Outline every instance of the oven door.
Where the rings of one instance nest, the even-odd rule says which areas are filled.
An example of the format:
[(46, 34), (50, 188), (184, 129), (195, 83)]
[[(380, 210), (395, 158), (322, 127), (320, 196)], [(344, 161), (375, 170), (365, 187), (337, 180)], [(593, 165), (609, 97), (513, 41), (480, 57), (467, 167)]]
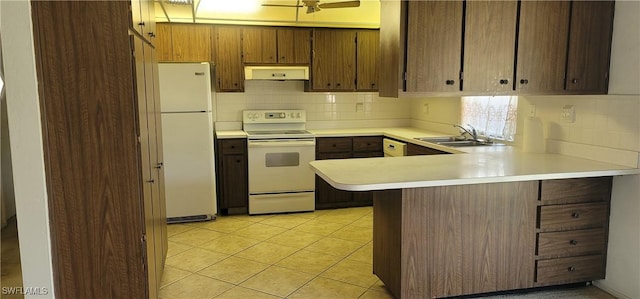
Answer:
[(314, 191), (315, 185), (315, 178), (314, 173), (308, 164), (315, 159), (315, 138), (302, 138), (300, 139), (286, 139), (248, 140), (248, 147), (249, 177), (249, 193), (253, 195), (256, 194), (268, 194), (294, 192), (303, 192)]

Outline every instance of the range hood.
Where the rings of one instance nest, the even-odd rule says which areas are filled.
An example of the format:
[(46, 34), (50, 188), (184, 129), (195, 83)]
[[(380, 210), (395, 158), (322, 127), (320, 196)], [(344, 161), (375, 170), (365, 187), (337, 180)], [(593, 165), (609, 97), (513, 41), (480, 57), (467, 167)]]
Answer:
[(276, 80), (280, 81), (285, 80), (309, 80), (309, 66), (245, 66), (244, 70), (245, 72), (245, 80)]

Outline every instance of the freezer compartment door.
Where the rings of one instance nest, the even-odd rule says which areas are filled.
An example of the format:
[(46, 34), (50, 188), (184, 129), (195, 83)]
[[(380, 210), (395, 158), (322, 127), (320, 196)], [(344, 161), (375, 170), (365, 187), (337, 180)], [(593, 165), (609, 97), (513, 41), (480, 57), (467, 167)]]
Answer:
[(212, 111), (211, 96), (211, 82), (210, 67), (208, 63), (162, 63), (158, 65), (159, 73), (159, 82), (161, 105), (162, 112), (182, 112), (205, 111)]
[(214, 159), (213, 126), (211, 120), (211, 112), (205, 113), (162, 113), (165, 177), (166, 181), (165, 185), (167, 217), (180, 217), (200, 215), (216, 215), (216, 201)]

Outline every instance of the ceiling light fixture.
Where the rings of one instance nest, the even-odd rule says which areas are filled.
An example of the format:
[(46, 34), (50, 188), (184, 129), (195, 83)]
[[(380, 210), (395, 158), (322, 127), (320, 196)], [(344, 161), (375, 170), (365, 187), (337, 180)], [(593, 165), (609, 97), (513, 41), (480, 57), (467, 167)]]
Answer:
[(191, 5), (193, 2), (193, 0), (166, 0), (167, 3), (173, 5), (179, 6), (184, 5)]
[(201, 0), (198, 10), (202, 11), (218, 13), (249, 13), (256, 12), (260, 8), (260, 4), (259, 0)]

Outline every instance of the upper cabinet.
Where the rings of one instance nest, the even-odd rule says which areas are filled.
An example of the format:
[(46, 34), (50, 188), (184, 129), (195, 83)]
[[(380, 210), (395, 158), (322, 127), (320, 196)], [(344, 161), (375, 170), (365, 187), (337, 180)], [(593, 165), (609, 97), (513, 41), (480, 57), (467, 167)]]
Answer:
[(244, 91), (244, 78), (242, 58), (242, 43), (241, 36), (242, 28), (231, 26), (218, 26), (213, 29), (215, 38), (215, 51), (214, 60), (216, 67), (216, 71), (215, 75), (217, 82), (217, 91)]
[(277, 35), (278, 63), (283, 64), (309, 64), (311, 55), (311, 29), (281, 28), (277, 28)]
[(406, 61), (406, 91), (413, 92), (451, 92), (460, 90), (460, 62), (462, 47), (462, 31), (463, 1), (408, 1), (408, 23)]
[(379, 91), (381, 96), (397, 97), (401, 91), (431, 94), (469, 95), (496, 94), (593, 94), (606, 93), (607, 88), (614, 1), (407, 1), (385, 0), (381, 2), (381, 11), (386, 12), (381, 16), (380, 43), (380, 75), (385, 79), (380, 82)]
[(516, 90), (525, 93), (562, 93), (564, 89), (564, 81), (570, 10), (571, 3), (567, 1), (521, 1), (516, 72)]
[(277, 52), (276, 28), (252, 27), (242, 28), (242, 45), (243, 59), (244, 63), (259, 63), (272, 64), (277, 62), (278, 53)]
[(246, 64), (309, 64), (311, 52), (310, 50), (311, 40), (311, 29), (305, 29), (284, 28), (266, 27), (245, 27), (242, 33), (243, 61)]
[(319, 91), (324, 90), (328, 91), (335, 90), (355, 90), (356, 66), (356, 30), (314, 29), (314, 33), (312, 57), (312, 68), (311, 89)]
[(357, 62), (356, 77), (356, 89), (361, 91), (368, 90), (378, 90), (378, 78), (379, 74), (378, 70), (379, 50), (379, 30), (364, 30), (362, 31), (357, 31), (357, 43), (356, 45), (357, 49), (356, 58)]
[(609, 69), (612, 33), (614, 5), (614, 1), (574, 1), (572, 5), (567, 63), (566, 90), (596, 94), (606, 94), (608, 90)]
[(517, 1), (467, 1), (466, 6), (464, 39), (463, 74), (462, 91), (511, 92), (513, 88), (516, 30), (518, 7)]
[(148, 41), (152, 43), (155, 36), (156, 36), (155, 9), (153, 1), (149, 0), (131, 0), (131, 16), (132, 28), (139, 34)]
[(156, 25), (157, 35), (156, 50), (159, 54), (158, 61), (193, 62), (203, 62), (212, 61), (212, 39), (211, 26), (190, 24), (173, 24), (169, 25), (165, 23), (160, 23)]

